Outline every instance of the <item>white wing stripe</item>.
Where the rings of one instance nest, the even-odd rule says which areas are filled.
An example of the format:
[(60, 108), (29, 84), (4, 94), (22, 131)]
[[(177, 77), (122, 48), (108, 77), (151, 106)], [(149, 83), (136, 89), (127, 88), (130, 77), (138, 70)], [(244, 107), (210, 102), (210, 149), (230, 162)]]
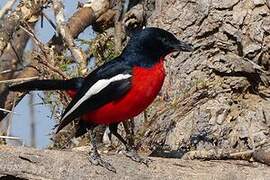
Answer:
[(103, 79), (99, 80), (93, 85), (90, 88), (85, 94), (66, 114), (62, 119), (64, 119), (70, 114), (77, 108), (85, 101), (93, 95), (97, 94), (103, 89), (109, 85), (111, 83), (116, 81), (120, 81), (121, 80), (130, 78), (132, 76), (129, 74), (119, 74), (109, 79)]

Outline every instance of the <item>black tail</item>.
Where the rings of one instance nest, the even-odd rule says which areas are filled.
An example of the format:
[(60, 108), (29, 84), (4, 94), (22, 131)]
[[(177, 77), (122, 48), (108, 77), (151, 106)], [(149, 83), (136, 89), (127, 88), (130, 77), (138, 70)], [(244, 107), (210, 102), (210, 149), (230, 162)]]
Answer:
[(35, 80), (26, 82), (19, 84), (9, 86), (9, 90), (12, 91), (20, 91), (20, 92), (36, 90), (65, 90), (74, 89), (78, 89), (82, 86), (84, 79), (85, 78), (79, 77), (78, 78), (74, 78), (67, 80)]

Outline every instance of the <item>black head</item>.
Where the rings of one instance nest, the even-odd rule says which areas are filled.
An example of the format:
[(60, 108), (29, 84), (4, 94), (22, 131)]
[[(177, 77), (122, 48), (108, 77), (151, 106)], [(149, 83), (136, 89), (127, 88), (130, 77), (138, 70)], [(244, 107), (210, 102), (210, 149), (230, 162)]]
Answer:
[(137, 53), (141, 53), (148, 56), (153, 60), (157, 61), (161, 58), (172, 52), (177, 51), (192, 51), (192, 47), (191, 45), (186, 43), (179, 40), (171, 33), (165, 30), (158, 28), (153, 27), (149, 27), (138, 31), (134, 33), (125, 49), (122, 53), (131, 53), (135, 52)]

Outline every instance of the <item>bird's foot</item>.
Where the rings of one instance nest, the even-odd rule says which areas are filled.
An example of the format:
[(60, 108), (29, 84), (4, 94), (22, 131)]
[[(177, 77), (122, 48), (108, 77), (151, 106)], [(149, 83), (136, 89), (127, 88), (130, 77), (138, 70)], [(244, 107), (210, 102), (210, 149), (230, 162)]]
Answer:
[(94, 165), (103, 167), (110, 171), (114, 172), (115, 173), (116, 173), (116, 169), (108, 162), (102, 159), (100, 155), (99, 154), (91, 153), (90, 152), (89, 161), (92, 162), (90, 163)]
[(134, 149), (130, 149), (132, 150), (126, 150), (124, 153), (125, 155), (134, 161), (140, 163), (145, 164), (147, 167), (151, 161), (152, 163), (152, 160), (148, 158), (144, 158), (140, 157)]

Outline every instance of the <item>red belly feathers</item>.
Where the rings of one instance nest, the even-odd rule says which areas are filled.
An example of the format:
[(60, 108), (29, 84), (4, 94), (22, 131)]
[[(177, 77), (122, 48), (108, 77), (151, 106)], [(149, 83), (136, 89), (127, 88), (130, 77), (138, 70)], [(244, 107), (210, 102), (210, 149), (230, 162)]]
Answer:
[[(161, 61), (150, 68), (134, 67), (132, 74), (132, 83), (130, 91), (120, 99), (116, 101), (111, 102), (101, 107), (82, 116), (82, 120), (89, 122), (93, 122), (97, 124), (108, 124), (117, 123), (126, 120), (135, 116), (139, 114), (149, 106), (154, 100), (158, 94), (163, 84), (165, 76), (165, 72), (163, 64), (163, 58)], [(72, 97), (75, 97), (75, 92), (71, 90), (66, 92)]]

